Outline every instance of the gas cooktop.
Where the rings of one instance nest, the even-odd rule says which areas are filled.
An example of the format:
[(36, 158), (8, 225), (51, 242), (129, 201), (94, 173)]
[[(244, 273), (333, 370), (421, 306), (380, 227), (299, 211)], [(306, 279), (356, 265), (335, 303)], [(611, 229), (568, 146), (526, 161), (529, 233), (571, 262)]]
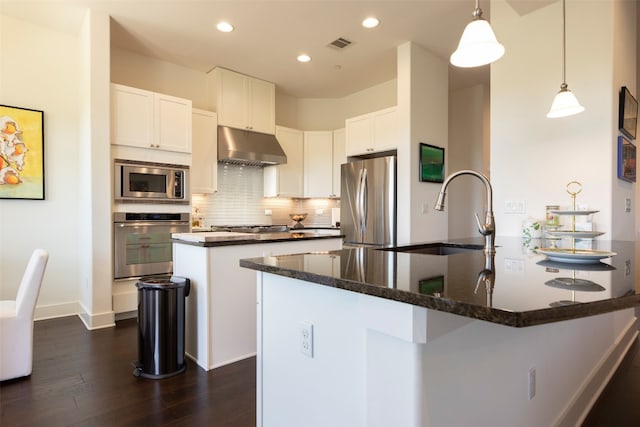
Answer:
[(266, 233), (283, 232), (287, 232), (290, 228), (286, 225), (221, 225), (223, 226), (218, 225), (216, 226), (211, 226), (210, 231), (224, 231), (231, 232), (254, 233)]

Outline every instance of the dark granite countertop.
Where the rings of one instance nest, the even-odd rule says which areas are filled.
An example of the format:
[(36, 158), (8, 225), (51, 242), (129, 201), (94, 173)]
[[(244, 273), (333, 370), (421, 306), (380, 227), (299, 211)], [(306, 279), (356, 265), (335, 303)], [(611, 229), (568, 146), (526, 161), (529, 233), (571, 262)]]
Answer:
[[(615, 252), (615, 256), (591, 264), (580, 264), (552, 261), (534, 251), (535, 247), (570, 246), (569, 238), (558, 241), (535, 240), (526, 242), (519, 238), (498, 238), (494, 259), (486, 258), (482, 250), (472, 251), (446, 256), (391, 251), (360, 247), (348, 247), (338, 251), (246, 259), (239, 261), (243, 267), (428, 308), (515, 327), (523, 327), (579, 318), (613, 311), (640, 305), (640, 284), (636, 279), (636, 252), (640, 253), (640, 243), (634, 242), (596, 240), (578, 242), (595, 250)], [(483, 243), (478, 239), (454, 240), (459, 243)]]
[(285, 242), (294, 241), (320, 239), (332, 239), (345, 237), (339, 233), (339, 230), (333, 229), (302, 229), (299, 231), (279, 232), (271, 233), (234, 233), (244, 235), (233, 236), (228, 234), (211, 232), (183, 233), (176, 234), (172, 241), (175, 243), (205, 247), (211, 247), (252, 244)]

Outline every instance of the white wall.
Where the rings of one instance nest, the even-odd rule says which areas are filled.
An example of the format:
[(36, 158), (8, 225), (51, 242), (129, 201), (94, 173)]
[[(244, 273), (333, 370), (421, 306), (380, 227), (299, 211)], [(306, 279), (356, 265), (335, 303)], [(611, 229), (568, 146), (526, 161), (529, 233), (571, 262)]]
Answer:
[(89, 329), (113, 326), (114, 320), (111, 297), (112, 257), (112, 219), (111, 215), (112, 185), (112, 170), (110, 152), (110, 86), (109, 71), (110, 19), (107, 14), (93, 10), (86, 10), (81, 31), (82, 56), (80, 88), (81, 116), (79, 127), (80, 138), (78, 150), (81, 155), (79, 164), (81, 183), (79, 190), (79, 220), (76, 226), (81, 230), (80, 253), (77, 262), (81, 270), (79, 277), (81, 292), (79, 316)]
[(632, 212), (625, 212), (624, 207), (625, 199), (629, 198), (635, 202), (635, 188), (637, 184), (616, 179), (617, 174), (618, 152), (616, 139), (619, 134), (617, 127), (619, 112), (618, 98), (617, 94), (621, 86), (625, 86), (638, 98), (638, 87), (636, 83), (637, 70), (636, 65), (637, 42), (636, 15), (637, 2), (622, 1), (613, 3), (613, 27), (617, 30), (613, 36), (613, 95), (612, 116), (614, 124), (613, 128), (612, 142), (614, 179), (612, 185), (613, 194), (612, 201), (612, 211), (613, 229), (612, 234), (615, 239), (630, 240), (635, 236), (635, 226), (634, 213), (637, 208), (637, 203), (632, 203)]
[[(457, 90), (450, 93), (449, 102), (449, 142), (446, 154), (448, 159), (446, 176), (461, 169), (472, 169), (488, 174), (488, 167), (485, 163), (483, 154), (485, 124), (483, 119), (485, 107), (485, 99), (488, 95), (488, 87), (477, 85), (472, 87)], [(455, 238), (476, 237), (478, 233), (473, 213), (477, 212), (482, 218), (485, 199), (480, 182), (471, 177), (459, 177), (460, 182), (452, 182), (450, 189), (447, 193), (447, 205), (449, 238)]]
[[(399, 120), (398, 167), (398, 215), (398, 244), (447, 238), (448, 221), (446, 212), (433, 211), (433, 207), (441, 184), (420, 182), (418, 173), (419, 153), (419, 143), (423, 142), (445, 148), (445, 154), (448, 146), (448, 74), (446, 61), (412, 43), (408, 42), (398, 47), (398, 114)], [(445, 167), (448, 171), (447, 160), (445, 155)]]
[(391, 80), (341, 98), (300, 99), (276, 92), (276, 121), (278, 125), (304, 130), (334, 130), (345, 126), (345, 119), (397, 105), (397, 79)]
[(25, 266), (34, 248), (41, 247), (49, 251), (50, 257), (37, 305), (36, 316), (43, 317), (70, 314), (78, 312), (79, 288), (79, 255), (85, 249), (77, 228), (80, 221), (78, 191), (80, 183), (79, 134), (81, 111), (78, 83), (81, 79), (81, 57), (78, 37), (44, 28), (22, 20), (0, 14), (0, 99), (2, 104), (44, 111), (45, 200), (0, 200), (0, 221), (3, 225), (0, 252), (0, 299), (14, 299)]
[(207, 103), (207, 96), (206, 73), (194, 70), (164, 61), (141, 55), (114, 47), (111, 47), (111, 82), (183, 98), (192, 100), (193, 108), (211, 110)]
[[(583, 189), (577, 201), (599, 211), (593, 218), (598, 229), (606, 232), (609, 237), (626, 237), (613, 234), (613, 210), (623, 206), (612, 206), (612, 187), (615, 176), (613, 143), (618, 130), (614, 112), (618, 88), (613, 81), (612, 33), (616, 30), (613, 18), (613, 2), (591, 2), (569, 1), (567, 5), (567, 84), (587, 110), (579, 115), (557, 119), (547, 119), (546, 114), (561, 82), (561, 3), (557, 2), (522, 17), (503, 1), (493, 1), (491, 7), (492, 25), (504, 44), (507, 54), (491, 66), (491, 176), (494, 187), (494, 204), (499, 235), (519, 235), (522, 220), (528, 216), (544, 218), (546, 204), (556, 204), (569, 207), (571, 199), (565, 190), (568, 182), (576, 180), (582, 183)], [(504, 214), (504, 203), (511, 200), (525, 200), (527, 214)]]

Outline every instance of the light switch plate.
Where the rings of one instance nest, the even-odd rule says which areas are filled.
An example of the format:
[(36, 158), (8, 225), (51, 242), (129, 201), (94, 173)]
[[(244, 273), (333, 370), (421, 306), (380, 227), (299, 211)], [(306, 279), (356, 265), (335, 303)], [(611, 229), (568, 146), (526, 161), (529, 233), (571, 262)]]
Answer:
[(526, 213), (526, 204), (524, 200), (511, 200), (509, 201), (505, 201), (504, 206), (504, 213), (513, 214), (522, 214)]

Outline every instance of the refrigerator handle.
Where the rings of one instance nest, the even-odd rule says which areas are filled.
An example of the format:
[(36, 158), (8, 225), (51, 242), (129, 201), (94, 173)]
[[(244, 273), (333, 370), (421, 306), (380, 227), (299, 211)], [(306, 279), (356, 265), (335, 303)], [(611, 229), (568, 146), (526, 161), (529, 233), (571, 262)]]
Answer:
[(368, 213), (368, 178), (367, 169), (363, 168), (362, 186), (361, 195), (361, 213), (362, 229), (364, 234), (367, 225)]
[(358, 179), (356, 189), (355, 211), (356, 225), (356, 229), (359, 236), (361, 237), (362, 230), (361, 211), (362, 184), (362, 169), (358, 169)]

